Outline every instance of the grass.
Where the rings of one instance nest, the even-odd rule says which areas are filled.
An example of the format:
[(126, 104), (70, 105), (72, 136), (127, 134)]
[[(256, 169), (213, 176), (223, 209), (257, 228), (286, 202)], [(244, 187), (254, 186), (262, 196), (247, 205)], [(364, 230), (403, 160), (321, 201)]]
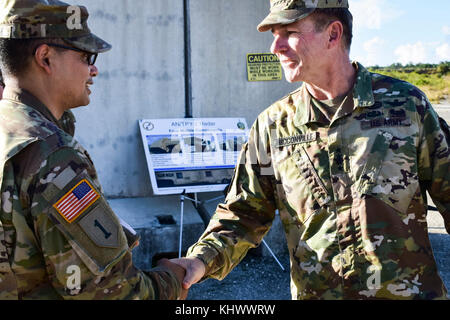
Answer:
[(404, 66), (397, 64), (387, 67), (369, 67), (370, 71), (396, 78), (406, 81), (416, 86), (424, 92), (432, 103), (439, 103), (450, 98), (450, 62), (446, 62), (438, 65), (422, 65), (424, 64), (416, 65), (410, 65)]

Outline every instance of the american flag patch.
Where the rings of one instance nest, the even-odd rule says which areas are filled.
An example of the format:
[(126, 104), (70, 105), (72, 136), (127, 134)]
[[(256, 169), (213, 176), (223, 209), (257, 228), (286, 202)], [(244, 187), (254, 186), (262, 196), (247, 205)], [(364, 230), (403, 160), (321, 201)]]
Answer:
[(71, 223), (87, 209), (101, 196), (97, 193), (94, 189), (89, 182), (85, 179), (83, 179), (57, 202), (53, 206), (61, 215), (67, 222)]

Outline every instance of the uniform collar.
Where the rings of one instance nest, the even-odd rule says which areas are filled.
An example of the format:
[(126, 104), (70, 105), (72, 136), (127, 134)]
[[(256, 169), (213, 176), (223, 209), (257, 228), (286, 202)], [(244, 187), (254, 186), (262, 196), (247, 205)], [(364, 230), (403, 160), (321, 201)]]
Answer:
[[(352, 93), (349, 98), (352, 98), (353, 102), (349, 102), (347, 98), (347, 103), (351, 103), (354, 105), (349, 108), (353, 110), (359, 107), (366, 107), (373, 106), (375, 102), (372, 90), (372, 78), (370, 72), (357, 62), (352, 62), (353, 66), (356, 68), (357, 72), (355, 84), (353, 88)], [(319, 121), (318, 120), (319, 115), (315, 112), (311, 105), (311, 96), (306, 87), (304, 82), (299, 93), (293, 100), (296, 107), (296, 113), (294, 119), (294, 124), (298, 127), (310, 123)], [(338, 116), (343, 116), (348, 113), (344, 112)]]
[(24, 104), (36, 110), (48, 120), (55, 124), (59, 127), (61, 127), (60, 123), (53, 115), (47, 107), (36, 97), (28, 91), (22, 88), (15, 87), (11, 87), (7, 86), (3, 93), (3, 99), (10, 100)]

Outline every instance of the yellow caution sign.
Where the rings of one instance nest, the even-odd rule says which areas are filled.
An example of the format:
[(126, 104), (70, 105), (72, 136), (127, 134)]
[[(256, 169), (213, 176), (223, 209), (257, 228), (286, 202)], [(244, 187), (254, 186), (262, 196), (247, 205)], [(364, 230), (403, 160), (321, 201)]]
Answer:
[(277, 56), (273, 54), (267, 53), (253, 53), (251, 54), (247, 54), (247, 67), (248, 81), (267, 81), (282, 80), (282, 68), (279, 60)]

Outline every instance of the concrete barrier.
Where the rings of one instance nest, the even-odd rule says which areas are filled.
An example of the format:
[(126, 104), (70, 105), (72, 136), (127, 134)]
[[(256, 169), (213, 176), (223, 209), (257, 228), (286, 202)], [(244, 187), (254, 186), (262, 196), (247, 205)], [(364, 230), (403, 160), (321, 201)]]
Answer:
[[(144, 270), (149, 270), (152, 266), (152, 261), (154, 257), (164, 255), (172, 257), (177, 256), (179, 249), (179, 244), (181, 219), (181, 205), (179, 196), (166, 196), (164, 197), (140, 198), (112, 199), (108, 201), (111, 207), (118, 216), (136, 230), (141, 237), (139, 246), (133, 250), (133, 261), (136, 266)], [(204, 230), (205, 225), (190, 201), (184, 201), (183, 222), (182, 252), (185, 252), (189, 246), (196, 242)]]
[(151, 189), (145, 157), (138, 126), (138, 120), (145, 118), (183, 118), (185, 113), (184, 82), (184, 62), (183, 1), (173, 0), (76, 0), (72, 2), (88, 7), (90, 13), (89, 24), (92, 31), (113, 45), (112, 51), (99, 55), (96, 63), (100, 74), (94, 79), (90, 105), (73, 110), (77, 119), (76, 128), (76, 137), (90, 154), (96, 166), (101, 184), (109, 197), (147, 197), (151, 195)]

